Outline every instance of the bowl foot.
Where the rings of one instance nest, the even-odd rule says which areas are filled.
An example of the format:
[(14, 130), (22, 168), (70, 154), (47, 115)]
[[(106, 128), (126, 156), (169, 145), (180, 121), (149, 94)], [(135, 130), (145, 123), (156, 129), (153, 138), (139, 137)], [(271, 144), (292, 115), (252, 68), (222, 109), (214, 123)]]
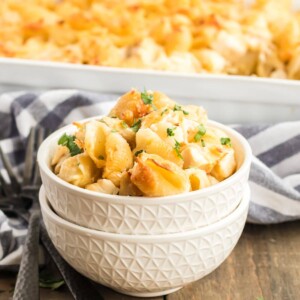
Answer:
[(117, 290), (118, 289), (114, 290), (117, 291), (119, 293), (125, 294), (130, 296), (139, 297), (156, 297), (170, 294), (177, 291), (183, 287), (177, 287), (177, 288), (166, 290), (158, 292), (133, 292)]

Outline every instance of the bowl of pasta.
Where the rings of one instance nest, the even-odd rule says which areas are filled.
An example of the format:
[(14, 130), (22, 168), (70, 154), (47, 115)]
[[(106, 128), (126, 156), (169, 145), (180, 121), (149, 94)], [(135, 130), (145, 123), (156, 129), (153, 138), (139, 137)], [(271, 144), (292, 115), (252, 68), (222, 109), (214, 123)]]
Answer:
[(213, 224), (193, 230), (180, 233), (157, 235), (131, 235), (110, 233), (86, 228), (67, 221), (56, 214), (47, 198), (45, 190), (43, 186), (40, 191), (40, 204), (43, 217), (48, 234), (54, 245), (63, 258), (80, 273), (96, 282), (114, 289), (121, 293), (143, 297), (153, 297), (171, 293), (190, 283), (200, 279), (213, 271), (227, 258), (237, 243), (245, 224), (248, 208), (250, 195), (248, 186), (245, 190), (241, 201), (237, 208), (228, 216)]
[(234, 130), (224, 125), (209, 120), (203, 107), (190, 105), (181, 106), (160, 92), (132, 90), (120, 97), (108, 116), (96, 117), (74, 123), (55, 132), (42, 143), (38, 153), (38, 159), (42, 179), (47, 196), (55, 212), (66, 220), (88, 228), (114, 233), (129, 234), (162, 234), (188, 231), (216, 222), (230, 214), (239, 204), (247, 184), (251, 160), (251, 149), (246, 140)]

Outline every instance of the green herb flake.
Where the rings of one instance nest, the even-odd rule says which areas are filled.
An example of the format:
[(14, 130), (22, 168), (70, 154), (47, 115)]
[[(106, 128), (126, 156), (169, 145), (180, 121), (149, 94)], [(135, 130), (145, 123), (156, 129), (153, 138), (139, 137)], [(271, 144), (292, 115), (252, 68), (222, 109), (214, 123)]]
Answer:
[(190, 113), (188, 112), (184, 110), (183, 110), (181, 106), (176, 104), (173, 109), (173, 111), (182, 111), (184, 115), (188, 115)]
[(201, 138), (205, 135), (206, 131), (205, 126), (204, 128), (203, 124), (201, 124), (198, 126), (198, 130), (194, 137), (194, 141), (196, 142), (200, 141)]
[(55, 290), (59, 288), (66, 283), (65, 282), (64, 280), (48, 280), (40, 279), (39, 282), (39, 286), (43, 288), (49, 288), (47, 289)]
[(128, 126), (126, 122), (124, 120), (123, 122), (122, 120), (121, 125), (123, 128), (128, 128)]
[(161, 112), (161, 116), (163, 116), (168, 110), (168, 108), (166, 108)]
[(174, 136), (175, 135), (174, 131), (176, 130), (176, 127), (172, 127), (174, 128), (167, 128), (167, 135), (170, 136)]
[(145, 91), (141, 93), (141, 98), (144, 103), (144, 104), (148, 105), (149, 104), (151, 105), (153, 102), (153, 94), (149, 94), (146, 90), (146, 89), (143, 90)]
[(102, 119), (101, 119), (97, 121), (103, 123), (107, 125), (107, 123)]
[(99, 155), (98, 158), (100, 160), (104, 160), (104, 156), (103, 155)]
[(182, 110), (181, 106), (176, 104), (173, 109), (173, 111), (181, 111)]
[(111, 133), (117, 133), (118, 131), (114, 129), (113, 130), (112, 128)]
[(231, 147), (232, 146), (231, 141), (231, 139), (227, 137), (224, 137), (220, 138), (220, 141), (222, 145), (227, 145)]
[(141, 119), (137, 119), (139, 120), (135, 122), (131, 127), (131, 129), (135, 132), (136, 132), (140, 129), (141, 125)]
[(202, 147), (205, 147), (206, 145), (204, 140), (202, 139), (201, 138), (201, 143)]
[(183, 158), (180, 152), (181, 145), (180, 144), (176, 139), (175, 141), (175, 145), (174, 149), (178, 157), (180, 157), (182, 160)]
[(66, 146), (69, 140), (69, 137), (65, 132), (60, 138), (58, 141), (58, 145), (61, 145)]
[(65, 132), (60, 138), (58, 141), (58, 145), (66, 146), (69, 149), (71, 156), (74, 156), (83, 152), (84, 151), (80, 148), (78, 146), (75, 142), (75, 136), (67, 135)]
[(137, 156), (143, 152), (146, 152), (143, 150), (140, 150), (136, 151), (134, 155), (137, 157)]
[(141, 93), (141, 98), (144, 104), (149, 105), (151, 105), (154, 110), (157, 110), (156, 106), (153, 103), (153, 94), (148, 93), (146, 90), (146, 89), (143, 90), (145, 91)]

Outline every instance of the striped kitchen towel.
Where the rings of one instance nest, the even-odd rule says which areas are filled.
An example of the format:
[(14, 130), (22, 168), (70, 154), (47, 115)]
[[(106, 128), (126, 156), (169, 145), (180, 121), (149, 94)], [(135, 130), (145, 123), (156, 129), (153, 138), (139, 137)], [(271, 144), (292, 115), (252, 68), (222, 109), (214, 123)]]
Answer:
[[(252, 193), (248, 221), (254, 223), (267, 224), (276, 223), (300, 219), (300, 121), (295, 122), (289, 122), (272, 125), (261, 124), (235, 126), (248, 140), (251, 144), (254, 156), (250, 174), (250, 184)], [(9, 156), (15, 170), (21, 172), (23, 165), (25, 140), (32, 126), (39, 125), (54, 130), (73, 121), (97, 115), (106, 114), (111, 108), (118, 95), (110, 94), (99, 94), (69, 90), (54, 90), (45, 92), (11, 92), (0, 95), (0, 118), (1, 122), (0, 139), (0, 144), (2, 148)], [(8, 219), (0, 210), (0, 269), (8, 266), (18, 265), (26, 232), (26, 225), (19, 220)]]

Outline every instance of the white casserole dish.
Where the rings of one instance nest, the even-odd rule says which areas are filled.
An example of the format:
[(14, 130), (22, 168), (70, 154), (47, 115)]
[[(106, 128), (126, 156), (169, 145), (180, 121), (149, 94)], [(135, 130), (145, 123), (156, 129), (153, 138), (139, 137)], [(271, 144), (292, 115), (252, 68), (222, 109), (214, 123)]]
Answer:
[(102, 67), (50, 62), (44, 62), (16, 59), (0, 58), (0, 91), (23, 89), (73, 88), (93, 91), (101, 93), (108, 93), (121, 94), (133, 87), (141, 89), (148, 88), (162, 91), (180, 102), (200, 105), (204, 106), (212, 119), (224, 123), (276, 122), (298, 120), (300, 119), (300, 81), (285, 80), (251, 77), (219, 75), (183, 74), (169, 72)]
[[(87, 90), (103, 93), (122, 94), (133, 87), (141, 89), (145, 88), (160, 90), (183, 103), (192, 103), (204, 106), (208, 111), (211, 118), (223, 123), (278, 122), (300, 120), (300, 81), (273, 79), (244, 76), (189, 74), (177, 73), (162, 71), (154, 71), (135, 69), (126, 69), (52, 62), (4, 58), (0, 58), (0, 92), (19, 89), (28, 89), (71, 88)], [(292, 0), (293, 10), (300, 10), (300, 0)], [(249, 4), (255, 0), (244, 0)]]

